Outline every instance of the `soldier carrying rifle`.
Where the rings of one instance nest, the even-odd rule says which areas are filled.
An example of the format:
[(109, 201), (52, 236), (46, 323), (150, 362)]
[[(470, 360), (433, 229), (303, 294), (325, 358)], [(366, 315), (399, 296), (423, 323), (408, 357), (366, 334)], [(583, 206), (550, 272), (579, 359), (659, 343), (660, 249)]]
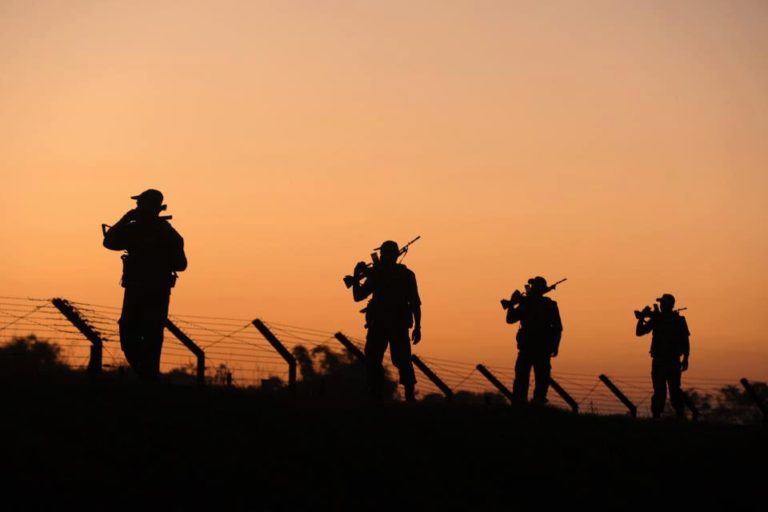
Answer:
[(185, 270), (187, 266), (183, 239), (168, 221), (170, 216), (162, 217), (158, 214), (166, 209), (162, 193), (152, 188), (132, 197), (137, 203), (136, 208), (129, 211), (113, 226), (103, 226), (104, 232), (103, 244), (107, 249), (126, 252), (123, 256), (123, 271), (121, 283), (125, 290), (119, 328), (121, 347), (132, 369), (143, 378), (151, 380), (158, 377), (163, 334), (168, 312), (171, 288), (175, 285), (176, 272)]
[(542, 404), (546, 403), (551, 371), (551, 357), (557, 357), (563, 328), (557, 303), (545, 295), (565, 279), (548, 287), (544, 277), (537, 276), (528, 280), (525, 293), (516, 290), (510, 300), (501, 300), (502, 307), (507, 310), (506, 322), (510, 324), (521, 322), (516, 338), (519, 351), (515, 366), (515, 376), (512, 393), (516, 403), (526, 403), (531, 369), (533, 367), (535, 374), (535, 387), (532, 402)]
[[(415, 274), (404, 265), (398, 262), (398, 257), (406, 252), (411, 242), (401, 249), (395, 241), (385, 241), (372, 256), (374, 261), (373, 265), (361, 262), (356, 265), (353, 276), (347, 276), (344, 283), (352, 287), (354, 300), (358, 302), (371, 297), (365, 310), (367, 333), (365, 351), (370, 394), (373, 399), (382, 399), (385, 383), (382, 363), (388, 344), (392, 361), (399, 373), (399, 381), (404, 386), (406, 401), (415, 401), (415, 388), (416, 380), (411, 358), (410, 340), (416, 345), (421, 339), (421, 304)], [(412, 336), (409, 336), (409, 330), (413, 326)]]
[(660, 418), (665, 405), (667, 391), (669, 387), (670, 402), (678, 417), (684, 417), (684, 399), (681, 387), (681, 372), (686, 371), (689, 365), (690, 343), (690, 334), (686, 319), (675, 308), (675, 297), (667, 293), (658, 298), (653, 310), (647, 306), (642, 311), (635, 311), (637, 337), (652, 333), (651, 351), (652, 365), (651, 377), (654, 390), (651, 403), (653, 418)]

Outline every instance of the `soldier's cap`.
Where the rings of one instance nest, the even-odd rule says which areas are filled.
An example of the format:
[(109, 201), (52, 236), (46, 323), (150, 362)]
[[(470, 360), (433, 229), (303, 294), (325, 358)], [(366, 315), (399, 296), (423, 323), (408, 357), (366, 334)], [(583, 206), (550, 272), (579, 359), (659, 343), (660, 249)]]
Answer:
[(657, 302), (662, 303), (668, 302), (674, 305), (675, 301), (675, 297), (671, 294), (665, 293), (660, 297), (656, 299)]
[(379, 250), (382, 254), (386, 253), (393, 254), (399, 254), (399, 248), (398, 244), (394, 241), (389, 240), (382, 243), (380, 247), (379, 247), (374, 250)]
[(547, 284), (546, 279), (540, 276), (536, 276), (528, 280), (528, 284), (530, 284), (533, 289), (542, 290), (547, 290)]
[(130, 197), (138, 202), (145, 203), (149, 205), (155, 205), (159, 207), (163, 204), (163, 194), (159, 191), (155, 189), (148, 189), (138, 195), (132, 196)]

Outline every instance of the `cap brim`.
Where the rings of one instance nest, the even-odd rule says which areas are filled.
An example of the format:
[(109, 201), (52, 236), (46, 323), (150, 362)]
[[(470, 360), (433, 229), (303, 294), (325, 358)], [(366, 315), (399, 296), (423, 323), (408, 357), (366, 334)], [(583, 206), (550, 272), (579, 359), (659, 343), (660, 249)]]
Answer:
[(142, 196), (140, 195), (135, 195), (137, 196), (132, 196), (129, 198), (136, 200), (140, 198)]

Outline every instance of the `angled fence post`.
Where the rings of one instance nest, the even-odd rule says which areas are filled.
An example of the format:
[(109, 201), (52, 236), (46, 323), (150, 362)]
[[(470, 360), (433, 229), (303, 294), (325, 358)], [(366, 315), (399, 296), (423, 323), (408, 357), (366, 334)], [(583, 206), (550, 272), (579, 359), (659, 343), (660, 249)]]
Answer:
[(412, 354), (412, 361), (417, 368), (431, 381), (436, 385), (445, 396), (446, 401), (451, 401), (453, 397), (453, 391), (415, 354)]
[(261, 320), (256, 319), (252, 321), (252, 323), (262, 335), (284, 359), (288, 364), (289, 375), (288, 377), (290, 391), (295, 391), (296, 387), (296, 361), (294, 357), (278, 339), (267, 327)]
[(343, 334), (341, 332), (337, 332), (334, 336), (347, 350), (351, 354), (357, 359), (362, 362), (366, 361), (365, 360), (365, 356), (363, 352)]
[(761, 411), (763, 419), (763, 423), (768, 424), (768, 409), (763, 401), (756, 392), (754, 388), (751, 384), (746, 378), (742, 378), (740, 382), (748, 394), (755, 404), (757, 408)]
[(169, 319), (166, 319), (165, 327), (183, 344), (196, 356), (197, 362), (197, 369), (196, 378), (199, 385), (205, 385), (205, 354), (203, 350), (177, 326)]
[(511, 403), (515, 403), (515, 398), (509, 389), (505, 386), (482, 364), (478, 364), (476, 368), (480, 373), (506, 397)]
[(50, 301), (75, 328), (76, 328), (91, 342), (89, 362), (86, 371), (95, 374), (100, 373), (102, 369), (103, 349), (103, 340), (100, 333), (94, 329), (74, 306), (68, 300), (61, 298), (55, 298)]
[(573, 413), (578, 413), (578, 403), (564, 390), (554, 379), (550, 377), (550, 385), (560, 396), (571, 408)]
[(606, 375), (602, 374), (598, 377), (612, 393), (627, 407), (632, 417), (635, 418), (637, 417), (637, 408), (623, 393)]

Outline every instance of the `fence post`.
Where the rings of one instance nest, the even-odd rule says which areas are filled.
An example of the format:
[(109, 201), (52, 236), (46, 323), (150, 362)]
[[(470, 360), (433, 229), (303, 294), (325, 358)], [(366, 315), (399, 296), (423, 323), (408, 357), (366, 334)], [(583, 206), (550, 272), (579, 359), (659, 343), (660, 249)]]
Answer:
[(205, 354), (203, 350), (177, 326), (169, 319), (166, 319), (165, 327), (183, 344), (196, 356), (197, 362), (197, 382), (200, 386), (205, 384)]
[(768, 409), (763, 401), (757, 394), (754, 388), (751, 384), (746, 378), (742, 378), (740, 381), (741, 384), (762, 414), (763, 419), (763, 423), (768, 424)]
[(341, 332), (337, 332), (334, 336), (347, 350), (351, 354), (357, 359), (362, 362), (366, 361), (365, 360), (365, 356), (363, 352), (355, 345), (343, 334)]
[(598, 377), (612, 393), (627, 407), (632, 417), (635, 418), (637, 417), (637, 408), (623, 393), (606, 375), (602, 374)]
[(284, 359), (288, 364), (289, 375), (288, 378), (289, 389), (294, 392), (296, 388), (296, 361), (294, 357), (278, 339), (267, 327), (261, 320), (257, 319), (252, 321), (252, 323), (262, 335)]
[(412, 360), (415, 366), (429, 379), (436, 385), (445, 396), (446, 401), (451, 401), (453, 397), (453, 392), (420, 358), (416, 355), (412, 353)]
[(74, 306), (68, 300), (61, 298), (55, 298), (50, 301), (63, 315), (74, 326), (91, 342), (89, 362), (86, 371), (95, 374), (100, 373), (102, 369), (103, 340), (100, 333), (93, 328)]
[(483, 364), (479, 364), (475, 367), (481, 374), (503, 394), (510, 402), (510, 403), (514, 403), (515, 401), (514, 397), (507, 387), (502, 384)]
[(571, 408), (573, 413), (578, 413), (578, 403), (564, 390), (554, 379), (550, 377), (550, 385), (560, 396)]

